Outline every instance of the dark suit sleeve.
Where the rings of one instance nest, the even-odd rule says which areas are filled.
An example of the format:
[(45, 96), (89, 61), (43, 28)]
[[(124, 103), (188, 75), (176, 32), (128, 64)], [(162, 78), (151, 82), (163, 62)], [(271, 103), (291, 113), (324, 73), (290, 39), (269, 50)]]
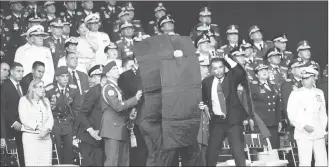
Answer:
[(89, 128), (91, 127), (87, 118), (91, 113), (97, 102), (99, 98), (99, 95), (94, 91), (96, 91), (95, 89), (97, 87), (91, 88), (85, 95), (84, 100), (81, 107), (80, 114), (79, 112), (81, 123), (83, 130), (84, 131)]
[(241, 83), (243, 82), (246, 77), (246, 73), (242, 66), (239, 64), (238, 64), (233, 68), (231, 68), (232, 72), (232, 77), (235, 88), (236, 87)]
[(206, 81), (208, 80), (204, 79), (202, 82), (202, 100), (204, 103), (205, 104), (209, 107), (210, 107), (208, 96), (208, 93), (211, 93), (209, 92), (207, 92), (207, 86)]
[(121, 90), (123, 91), (125, 99), (131, 98), (129, 97), (128, 96), (128, 95), (130, 91), (130, 89), (128, 85), (128, 81), (126, 79), (127, 72), (125, 72), (121, 74), (118, 80), (118, 84)]
[(1, 137), (0, 138), (6, 138), (6, 130), (5, 126), (6, 128), (5, 122), (4, 115), (2, 107), (3, 107), (3, 100), (1, 100), (1, 107), (0, 105), (1, 109), (1, 114), (0, 112), (1, 116)]
[(281, 86), (281, 101), (283, 112), (283, 118), (287, 118), (288, 120), (287, 109), (287, 105), (290, 94), (292, 90), (291, 91), (290, 86), (287, 82), (283, 82)]
[[(11, 126), (16, 121), (18, 121), (18, 113), (16, 114), (15, 115), (14, 111), (10, 111), (10, 109), (8, 109), (8, 106), (13, 104), (9, 104), (9, 100), (8, 102), (7, 99), (5, 95), (9, 96), (10, 95), (10, 91), (14, 91), (12, 90), (10, 90), (9, 85), (6, 83), (4, 83), (1, 87), (1, 101), (3, 101), (2, 105), (3, 107), (3, 111), (4, 115), (7, 125)], [(18, 106), (17, 107), (18, 109)]]

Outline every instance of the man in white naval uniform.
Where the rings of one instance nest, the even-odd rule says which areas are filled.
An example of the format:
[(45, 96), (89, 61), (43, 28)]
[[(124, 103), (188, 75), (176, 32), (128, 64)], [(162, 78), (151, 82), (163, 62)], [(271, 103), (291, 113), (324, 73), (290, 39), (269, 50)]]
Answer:
[(44, 63), (45, 65), (45, 71), (44, 76), (42, 79), (45, 85), (47, 85), (53, 82), (54, 72), (54, 67), (53, 62), (52, 55), (49, 49), (43, 46), (43, 41), (44, 37), (49, 34), (44, 32), (44, 27), (40, 25), (36, 25), (30, 28), (29, 28), (26, 34), (31, 41), (32, 46), (28, 47), (23, 51), (15, 55), (15, 62), (21, 63), (23, 65), (24, 69), (24, 76), (30, 73), (32, 69), (30, 68), (35, 61), (40, 61)]
[(314, 68), (310, 67), (304, 67), (302, 70), (302, 81), (303, 87), (296, 89), (291, 93), (288, 101), (287, 110), (288, 115), (289, 119), (295, 128), (294, 137), (297, 143), (298, 150), (299, 156), (299, 166), (311, 166), (312, 157), (312, 153), (314, 153), (315, 162), (315, 166), (328, 166), (325, 139), (327, 123), (327, 118), (324, 94), (322, 90), (314, 87), (316, 80), (316, 76), (318, 73)]

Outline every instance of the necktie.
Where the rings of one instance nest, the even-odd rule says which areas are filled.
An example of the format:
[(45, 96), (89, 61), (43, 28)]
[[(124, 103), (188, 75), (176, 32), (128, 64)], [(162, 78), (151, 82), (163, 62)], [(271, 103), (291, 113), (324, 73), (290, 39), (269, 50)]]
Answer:
[(220, 104), (221, 110), (224, 114), (225, 116), (226, 114), (226, 102), (225, 97), (222, 90), (222, 85), (221, 80), (223, 79), (217, 79), (219, 80), (218, 82), (217, 89), (218, 95), (218, 99)]
[(64, 96), (64, 89), (61, 89), (61, 95)]
[(20, 89), (20, 84), (18, 83), (17, 82), (16, 87), (17, 91), (19, 95), (19, 97), (22, 97), (22, 93)]
[(56, 39), (58, 44), (60, 44), (60, 42), (61, 42), (59, 38), (57, 39)]
[(79, 88), (77, 80), (75, 73), (75, 71), (72, 71), (73, 83)]
[(263, 50), (263, 44), (258, 45), (260, 46), (260, 50)]

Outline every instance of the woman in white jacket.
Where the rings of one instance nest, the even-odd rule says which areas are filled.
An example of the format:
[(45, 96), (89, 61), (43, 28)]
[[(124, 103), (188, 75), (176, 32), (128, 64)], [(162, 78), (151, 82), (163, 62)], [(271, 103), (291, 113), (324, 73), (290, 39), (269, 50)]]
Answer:
[(293, 91), (289, 97), (287, 109), (289, 119), (295, 128), (294, 137), (297, 143), (298, 150), (299, 156), (299, 166), (311, 166), (312, 157), (312, 153), (314, 153), (315, 161), (315, 166), (327, 166), (327, 157), (325, 141), (326, 130), (327, 122), (327, 118), (325, 102), (324, 95), (323, 91), (314, 87), (316, 81), (315, 77), (319, 74), (316, 70), (310, 67), (304, 67), (302, 70), (302, 82), (303, 86), (299, 89)]

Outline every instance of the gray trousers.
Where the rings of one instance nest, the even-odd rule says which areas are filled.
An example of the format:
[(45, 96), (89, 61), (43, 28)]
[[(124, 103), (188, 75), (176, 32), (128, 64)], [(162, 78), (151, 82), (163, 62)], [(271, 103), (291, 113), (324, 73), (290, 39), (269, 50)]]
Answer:
[(105, 150), (106, 159), (104, 163), (104, 166), (129, 166), (129, 143), (126, 141), (122, 141), (106, 138), (104, 140), (105, 148), (104, 152)]

